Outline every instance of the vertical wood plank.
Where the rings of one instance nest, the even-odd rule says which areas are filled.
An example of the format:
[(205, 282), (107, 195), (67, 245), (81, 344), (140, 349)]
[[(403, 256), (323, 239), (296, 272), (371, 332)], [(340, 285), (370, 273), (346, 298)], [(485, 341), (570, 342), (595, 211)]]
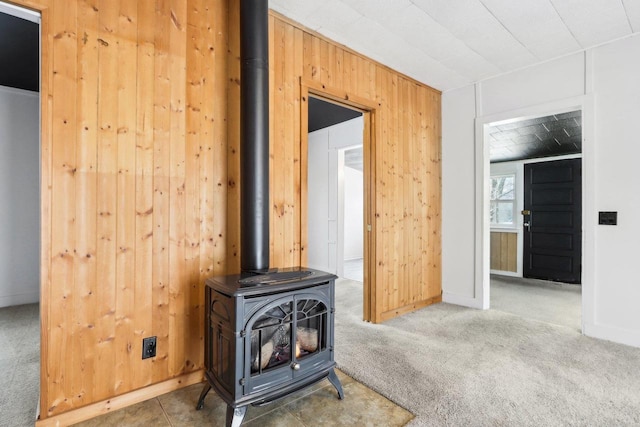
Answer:
[[(228, 133), (227, 158), (227, 236), (226, 269), (227, 274), (240, 272), (240, 225), (239, 221), (240, 213), (240, 193), (241, 188), (240, 177), (240, 107), (239, 103), (240, 97), (240, 49), (239, 30), (229, 32), (228, 47), (228, 79), (229, 83), (227, 91), (228, 101), (227, 113), (229, 122)], [(240, 24), (239, 11), (239, 0), (229, 0), (228, 13), (228, 28), (239, 29)], [(271, 82), (270, 87), (274, 87)]]
[(167, 101), (171, 95), (169, 47), (169, 28), (171, 20), (171, 12), (168, 0), (156, 1), (154, 41), (154, 110), (153, 133), (153, 165), (154, 169), (153, 182), (153, 217), (152, 304), (154, 308), (152, 323), (153, 330), (157, 337), (156, 357), (152, 367), (152, 382), (157, 382), (169, 376), (169, 370), (170, 302), (169, 291), (170, 287), (169, 264), (170, 186), (170, 143), (171, 107)]
[(78, 145), (76, 155), (77, 170), (76, 201), (76, 259), (75, 280), (78, 295), (74, 312), (77, 331), (74, 338), (72, 353), (73, 363), (79, 370), (78, 391), (74, 395), (74, 405), (80, 406), (92, 402), (97, 365), (96, 360), (96, 350), (93, 344), (96, 340), (94, 315), (97, 305), (96, 299), (98, 287), (96, 258), (97, 252), (97, 137), (98, 133), (97, 124), (98, 109), (95, 100), (98, 94), (98, 17), (96, 0), (86, 0), (78, 3), (78, 58), (77, 137)]
[(298, 266), (303, 265), (301, 249), (302, 245), (302, 221), (303, 204), (301, 187), (303, 178), (303, 171), (301, 167), (302, 150), (301, 131), (301, 123), (300, 119), (301, 111), (301, 95), (300, 78), (304, 64), (302, 56), (303, 46), (303, 32), (299, 29), (294, 29), (293, 40), (293, 44), (291, 54), (294, 58), (293, 65), (293, 74), (290, 78), (290, 82), (293, 92), (293, 110), (290, 118), (292, 122), (293, 154), (293, 174), (294, 184), (292, 213), (293, 252), (291, 263), (292, 266)]
[(117, 84), (118, 70), (117, 43), (118, 11), (109, 0), (99, 0), (99, 26), (98, 53), (99, 57), (98, 74), (99, 78), (98, 93), (99, 104), (98, 109), (98, 186), (97, 201), (98, 207), (97, 228), (98, 232), (97, 259), (97, 267), (100, 283), (96, 298), (98, 303), (96, 333), (98, 337), (97, 348), (97, 362), (103, 368), (96, 372), (94, 400), (99, 400), (115, 395), (116, 361), (115, 337), (116, 333), (116, 256), (117, 170), (118, 150), (117, 143), (118, 101)]
[(207, 252), (206, 269), (201, 265), (203, 279), (213, 274), (224, 274), (227, 236), (225, 211), (227, 204), (227, 162), (226, 158), (227, 142), (227, 81), (226, 77), (227, 65), (227, 0), (217, 0), (212, 4), (208, 5), (205, 21), (208, 30), (207, 41), (212, 44), (208, 49), (208, 59), (205, 66), (206, 79), (203, 94), (207, 102), (203, 103), (204, 127), (203, 136), (206, 149), (201, 166), (203, 170), (201, 192), (206, 192), (210, 195), (201, 206), (204, 212), (201, 216), (207, 219), (203, 225), (203, 239), (209, 246)]
[[(155, 21), (155, 6), (152, 1), (138, 2), (137, 51), (137, 75), (136, 112), (135, 195), (135, 271), (134, 292), (135, 298), (134, 349), (134, 357), (138, 357), (142, 352), (137, 350), (144, 337), (155, 336), (153, 329), (153, 253), (154, 216), (153, 205), (154, 189), (153, 185), (154, 167), (154, 89), (155, 37), (154, 33)], [(138, 363), (133, 373), (132, 385), (135, 389), (152, 383), (152, 363)]]
[(116, 334), (115, 338), (116, 352), (116, 378), (115, 392), (120, 393), (131, 389), (135, 366), (141, 352), (140, 343), (134, 341), (134, 291), (135, 269), (135, 180), (136, 154), (136, 79), (131, 77), (136, 75), (137, 5), (127, 0), (120, 0), (117, 21), (117, 55), (118, 63), (117, 86), (117, 166), (118, 170), (117, 181), (116, 238), (117, 251), (116, 262)]
[(56, 3), (52, 9), (53, 16), (52, 31), (54, 35), (53, 46), (53, 92), (67, 92), (67, 97), (53, 97), (53, 110), (52, 133), (57, 136), (52, 145), (52, 193), (67, 194), (67, 197), (54, 199), (52, 205), (52, 254), (51, 272), (52, 282), (58, 286), (52, 286), (50, 303), (54, 308), (50, 313), (50, 323), (57, 326), (51, 329), (48, 373), (50, 374), (49, 392), (51, 405), (47, 411), (64, 410), (72, 406), (71, 397), (66, 394), (65, 381), (77, 381), (78, 374), (65, 356), (64, 348), (72, 346), (75, 336), (73, 309), (77, 297), (74, 285), (74, 263), (76, 239), (75, 227), (76, 155), (76, 84), (77, 74), (76, 53), (77, 49), (76, 32), (76, 4), (67, 9), (60, 3)]
[(169, 337), (169, 375), (174, 376), (184, 372), (185, 366), (185, 355), (184, 336), (188, 334), (185, 318), (186, 312), (186, 292), (182, 289), (188, 278), (185, 259), (186, 231), (186, 196), (185, 143), (186, 131), (185, 127), (186, 73), (184, 61), (186, 56), (186, 2), (178, 0), (170, 0), (169, 49), (169, 69), (171, 86), (170, 101), (170, 138), (169, 147), (170, 157), (169, 178), (170, 192), (169, 243), (169, 329), (172, 333)]
[(186, 95), (185, 197), (186, 207), (185, 242), (186, 278), (188, 287), (184, 289), (185, 295), (186, 321), (185, 328), (193, 333), (191, 339), (183, 344), (185, 348), (185, 370), (189, 370), (200, 364), (201, 354), (201, 349), (203, 345), (202, 325), (200, 321), (200, 234), (203, 218), (193, 213), (200, 213), (200, 180), (202, 149), (202, 116), (203, 100), (202, 96), (205, 76), (203, 75), (204, 34), (200, 25), (200, 17), (205, 15), (204, 4), (202, 0), (191, 0), (188, 4), (187, 12), (186, 31), (187, 42), (186, 61), (187, 78)]

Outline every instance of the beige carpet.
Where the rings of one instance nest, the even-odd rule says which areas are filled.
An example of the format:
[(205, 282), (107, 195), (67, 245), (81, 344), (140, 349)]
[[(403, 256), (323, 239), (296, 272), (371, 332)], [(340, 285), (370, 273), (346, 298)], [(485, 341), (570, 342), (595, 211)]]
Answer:
[(39, 359), (40, 353), (39, 320), (39, 304), (30, 304), (17, 306), (0, 308), (0, 426), (15, 427), (32, 427), (35, 423), (39, 394)]
[(585, 337), (570, 328), (525, 319), (503, 312), (474, 310), (446, 304), (438, 304), (379, 325), (361, 322), (362, 284), (340, 279), (336, 286), (336, 360), (340, 369), (417, 415), (411, 425), (452, 426), (559, 426), (564, 425), (623, 426), (640, 425), (640, 349)]

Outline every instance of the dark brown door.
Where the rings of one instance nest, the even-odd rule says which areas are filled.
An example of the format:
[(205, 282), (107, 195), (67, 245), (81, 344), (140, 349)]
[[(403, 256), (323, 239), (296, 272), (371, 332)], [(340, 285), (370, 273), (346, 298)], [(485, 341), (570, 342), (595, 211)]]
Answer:
[(581, 242), (582, 203), (581, 192), (581, 159), (571, 159), (538, 163), (525, 164), (524, 169), (524, 230), (523, 273), (524, 277), (535, 278), (571, 283), (581, 283), (581, 257), (582, 253)]

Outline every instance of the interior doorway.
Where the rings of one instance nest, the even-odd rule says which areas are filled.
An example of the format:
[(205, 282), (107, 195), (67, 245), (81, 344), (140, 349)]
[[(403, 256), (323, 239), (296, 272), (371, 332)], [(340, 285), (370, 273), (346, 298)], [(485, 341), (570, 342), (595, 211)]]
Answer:
[(492, 308), (551, 323), (580, 328), (582, 241), (582, 112), (578, 109), (539, 116), (496, 121), (485, 124), (484, 141), (488, 149), (489, 193), (483, 204), (488, 212), (489, 239), (490, 297), (487, 305)]
[(39, 257), (40, 235), (39, 231), (40, 203), (39, 173), (40, 166), (39, 24), (39, 14), (0, 2), (0, 60), (4, 66), (0, 67), (0, 198), (3, 202), (0, 206), (0, 307), (38, 302), (40, 293)]
[(363, 136), (364, 128), (363, 113), (319, 98), (310, 97), (309, 103), (308, 148), (308, 210), (308, 241), (307, 246), (308, 266), (333, 273), (341, 277), (345, 277), (345, 261), (349, 261), (348, 266), (349, 276), (354, 277), (353, 270), (360, 270), (359, 276), (363, 276), (363, 197)]
[(3, 397), (0, 401), (0, 412), (6, 425), (33, 425), (36, 420), (40, 388), (40, 292), (41, 200), (40, 59), (40, 14), (20, 7), (0, 2), (0, 74), (0, 198), (2, 202), (0, 206), (0, 333), (0, 359), (3, 363)]
[[(354, 263), (362, 283), (363, 320), (370, 321), (372, 308), (375, 304), (375, 271), (369, 260), (375, 258), (374, 241), (372, 230), (375, 196), (374, 187), (375, 177), (372, 165), (375, 107), (350, 94), (322, 86), (318, 87), (301, 83), (301, 97), (305, 108), (301, 109), (301, 132), (302, 150), (301, 169), (303, 177), (301, 185), (302, 198), (301, 227), (303, 247), (302, 261), (309, 267), (323, 267), (341, 277), (345, 277), (345, 264), (350, 277)], [(323, 107), (332, 109), (344, 118), (321, 128), (316, 124), (315, 119), (325, 120), (333, 114), (321, 114)], [(345, 263), (345, 235), (347, 242), (358, 241), (359, 253)], [(347, 185), (346, 190), (348, 194), (355, 191), (357, 196), (345, 195), (345, 175), (349, 183), (354, 184), (353, 176), (357, 176), (355, 185)], [(328, 126), (333, 126), (334, 140), (326, 129), (332, 129)], [(314, 205), (313, 198), (324, 201), (319, 205)], [(320, 175), (312, 170), (319, 165)], [(356, 225), (351, 219), (360, 216)], [(347, 248), (347, 255), (352, 254), (351, 248)], [(335, 171), (329, 175), (329, 168)]]

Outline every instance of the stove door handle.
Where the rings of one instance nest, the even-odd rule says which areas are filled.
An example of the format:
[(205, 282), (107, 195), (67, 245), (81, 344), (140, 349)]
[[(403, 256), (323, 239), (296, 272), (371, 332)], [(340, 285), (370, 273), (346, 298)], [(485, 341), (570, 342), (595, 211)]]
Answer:
[(296, 362), (292, 362), (291, 365), (290, 365), (292, 369), (297, 371), (298, 370), (300, 369), (300, 364)]

